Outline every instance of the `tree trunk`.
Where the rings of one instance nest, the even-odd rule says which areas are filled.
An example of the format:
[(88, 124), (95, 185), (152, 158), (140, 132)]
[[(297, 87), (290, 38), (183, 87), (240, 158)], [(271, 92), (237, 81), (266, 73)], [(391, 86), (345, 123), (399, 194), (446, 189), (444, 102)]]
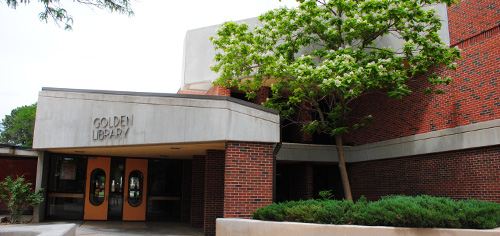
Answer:
[(342, 143), (342, 139), (341, 134), (336, 134), (335, 137), (337, 151), (338, 159), (338, 164), (340, 171), (343, 186), (345, 198), (347, 200), (353, 201), (352, 197), (351, 190), (348, 178), (348, 176), (345, 163), (343, 146)]

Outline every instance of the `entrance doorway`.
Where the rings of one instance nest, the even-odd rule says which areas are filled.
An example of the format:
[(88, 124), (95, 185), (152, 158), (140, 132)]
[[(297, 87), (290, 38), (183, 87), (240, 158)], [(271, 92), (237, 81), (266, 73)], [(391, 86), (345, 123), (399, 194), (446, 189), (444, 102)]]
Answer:
[(96, 220), (121, 219), (127, 221), (144, 221), (146, 218), (146, 206), (147, 182), (148, 160), (144, 159), (97, 157), (88, 159), (87, 169), (86, 194), (84, 213), (84, 220)]

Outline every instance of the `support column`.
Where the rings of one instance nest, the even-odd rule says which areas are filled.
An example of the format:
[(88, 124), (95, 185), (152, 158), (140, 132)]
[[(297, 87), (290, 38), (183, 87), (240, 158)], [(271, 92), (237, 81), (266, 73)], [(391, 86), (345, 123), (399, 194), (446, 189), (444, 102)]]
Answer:
[(295, 175), (293, 179), (295, 183), (294, 182), (294, 187), (292, 191), (293, 199), (296, 200), (303, 199), (301, 200), (313, 199), (313, 167), (312, 163), (299, 163), (295, 168)]
[(40, 151), (38, 153), (37, 168), (36, 177), (35, 190), (39, 190), (40, 188), (44, 189), (43, 193), (44, 201), (37, 206), (33, 210), (33, 222), (37, 223), (45, 219), (45, 211), (47, 202), (48, 180), (49, 156), (46, 152)]
[(224, 217), (251, 218), (252, 212), (262, 207), (272, 203), (273, 195), (273, 144), (269, 143), (226, 142), (224, 201)]
[(181, 221), (184, 222), (189, 222), (191, 218), (191, 203), (192, 193), (191, 195), (192, 187), (192, 161), (186, 159), (183, 163), (183, 169), (182, 190), (182, 195), (181, 216)]
[(204, 229), (204, 235), (208, 236), (211, 235), (215, 235), (216, 218), (223, 218), (224, 194), (224, 188), (225, 150), (207, 150), (207, 153), (205, 161), (205, 190)]
[(192, 164), (192, 173), (191, 206), (191, 227), (196, 228), (202, 228), (204, 224), (204, 205), (205, 183), (205, 156), (194, 156)]

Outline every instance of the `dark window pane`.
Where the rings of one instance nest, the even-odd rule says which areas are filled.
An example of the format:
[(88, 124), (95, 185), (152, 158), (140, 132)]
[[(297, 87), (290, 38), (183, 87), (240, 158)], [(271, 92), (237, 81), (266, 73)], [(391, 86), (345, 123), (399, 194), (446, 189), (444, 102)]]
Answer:
[(105, 201), (106, 175), (103, 169), (94, 169), (91, 174), (90, 179), (90, 184), (89, 199), (90, 203), (96, 206), (102, 205), (101, 204)]
[(66, 156), (56, 155), (51, 157), (50, 164), (49, 187), (49, 192), (81, 193), (84, 193), (85, 187), (86, 174), (87, 158), (79, 158), (71, 156)]
[(142, 201), (143, 178), (143, 173), (137, 170), (133, 170), (129, 175), (129, 185), (128, 202), (131, 206), (136, 207), (140, 205)]

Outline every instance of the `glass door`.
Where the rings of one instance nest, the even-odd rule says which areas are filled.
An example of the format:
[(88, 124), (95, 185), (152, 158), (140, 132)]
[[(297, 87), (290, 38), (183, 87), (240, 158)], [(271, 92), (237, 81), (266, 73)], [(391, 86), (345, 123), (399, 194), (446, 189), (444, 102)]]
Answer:
[(125, 158), (111, 158), (110, 178), (109, 189), (110, 189), (109, 194), (108, 219), (113, 220), (121, 220), (123, 213), (123, 194), (125, 165)]
[(126, 159), (124, 193), (123, 216), (123, 220), (128, 221), (144, 221), (146, 217), (147, 177), (148, 165), (148, 159)]
[(84, 212), (84, 220), (107, 220), (108, 214), (109, 177), (110, 171), (110, 158), (100, 157), (95, 158), (88, 158), (87, 170), (86, 193)]

